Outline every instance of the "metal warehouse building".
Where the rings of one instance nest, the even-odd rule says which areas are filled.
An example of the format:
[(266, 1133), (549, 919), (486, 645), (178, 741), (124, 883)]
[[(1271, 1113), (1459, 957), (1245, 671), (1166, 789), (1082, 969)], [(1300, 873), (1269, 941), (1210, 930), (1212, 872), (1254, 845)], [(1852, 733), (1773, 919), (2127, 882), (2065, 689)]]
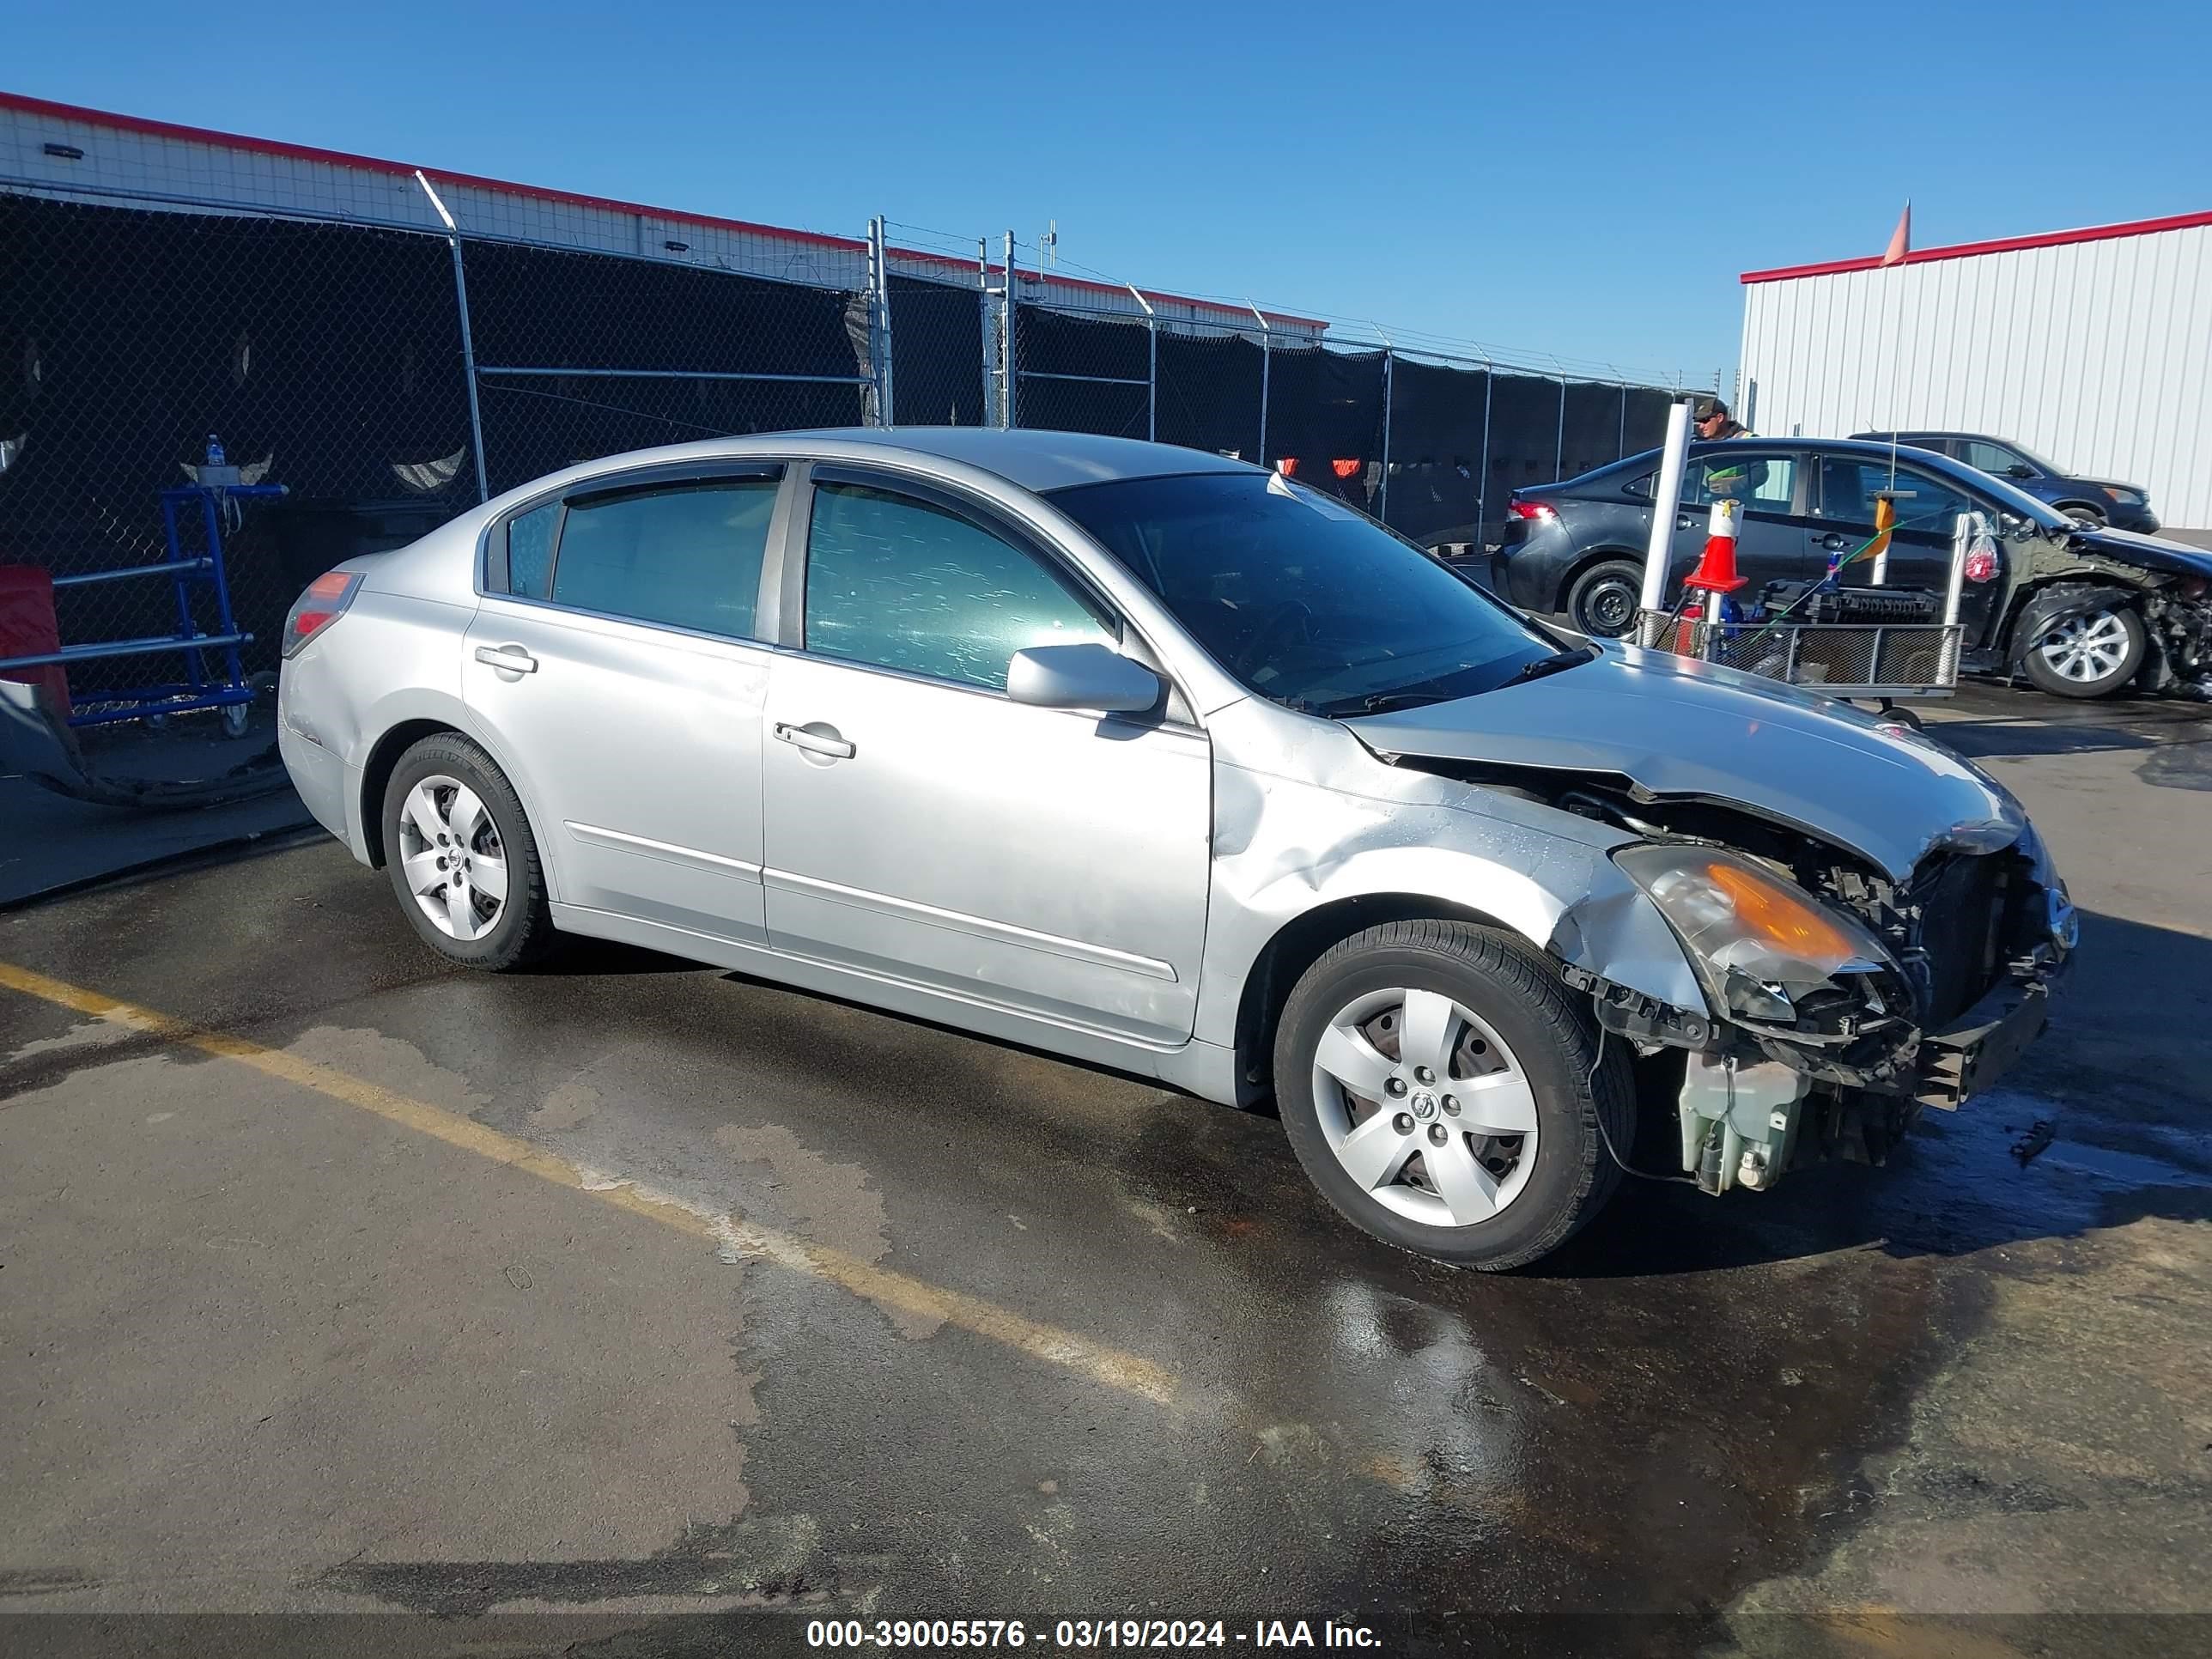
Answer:
[(1893, 428), (1981, 431), (2012, 439), (2076, 473), (2142, 483), (2168, 527), (2205, 532), (2212, 523), (2212, 211), (1917, 251), (1886, 270), (1873, 258), (1746, 272), (1741, 377), (1745, 417), (1760, 433), (1829, 436)]

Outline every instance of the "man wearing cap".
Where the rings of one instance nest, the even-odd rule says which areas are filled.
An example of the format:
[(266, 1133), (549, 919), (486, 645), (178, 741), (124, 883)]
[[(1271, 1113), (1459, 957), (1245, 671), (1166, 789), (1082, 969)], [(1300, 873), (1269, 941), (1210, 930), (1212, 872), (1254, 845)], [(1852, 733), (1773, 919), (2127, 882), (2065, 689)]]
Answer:
[(1734, 420), (1728, 405), (1717, 397), (1700, 399), (1697, 404), (1694, 421), (1697, 436), (1703, 441), (1719, 441), (1754, 435), (1741, 423)]
[[(1764, 461), (1755, 461), (1747, 465), (1739, 462), (1711, 465), (1706, 475), (1706, 490), (1713, 496), (1748, 500), (1766, 481), (1768, 470)], [(1717, 397), (1698, 400), (1694, 418), (1695, 431), (1700, 441), (1717, 441), (1754, 435), (1733, 418), (1727, 404)]]

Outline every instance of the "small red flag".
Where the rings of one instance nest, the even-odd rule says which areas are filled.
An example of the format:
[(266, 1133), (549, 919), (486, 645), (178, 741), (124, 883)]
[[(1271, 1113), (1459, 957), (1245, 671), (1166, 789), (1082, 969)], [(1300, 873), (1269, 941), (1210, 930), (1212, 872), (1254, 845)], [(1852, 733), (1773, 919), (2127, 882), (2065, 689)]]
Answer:
[(1878, 268), (1886, 267), (1903, 263), (1910, 251), (1911, 209), (1908, 199), (1885, 252), (1880, 259)]

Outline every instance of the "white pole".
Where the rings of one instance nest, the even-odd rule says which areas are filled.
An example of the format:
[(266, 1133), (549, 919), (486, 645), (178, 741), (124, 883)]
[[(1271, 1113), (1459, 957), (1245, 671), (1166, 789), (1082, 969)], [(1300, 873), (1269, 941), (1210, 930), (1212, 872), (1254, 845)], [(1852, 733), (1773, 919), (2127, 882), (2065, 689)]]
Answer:
[(1147, 441), (1157, 441), (1158, 327), (1154, 308), (1133, 283), (1125, 282), (1125, 286), (1142, 309), (1147, 319), (1148, 347), (1147, 398)]
[(1956, 685), (1964, 638), (1957, 625), (1961, 610), (1964, 574), (1971, 548), (1982, 532), (1984, 521), (1978, 513), (1962, 513), (1955, 519), (1950, 568), (1939, 646), (1940, 681), (1946, 685)]
[(1662, 609), (1690, 435), (1692, 403), (1679, 400), (1671, 405), (1660, 468), (1654, 487), (1652, 520), (1639, 601), (1638, 642), (1649, 645), (1656, 644), (1657, 613)]
[(456, 222), (422, 170), (417, 168), (415, 176), (447, 231), (453, 271), (475, 466), (480, 502), (489, 501), (488, 476), (480, 410), (478, 381), (466, 291), (462, 246)]
[(1952, 548), (1952, 558), (1943, 616), (1944, 626), (1948, 627), (1958, 622), (1962, 603), (1962, 591), (1965, 567), (1972, 544), (1977, 535), (1977, 514), (1961, 513), (1955, 520)]

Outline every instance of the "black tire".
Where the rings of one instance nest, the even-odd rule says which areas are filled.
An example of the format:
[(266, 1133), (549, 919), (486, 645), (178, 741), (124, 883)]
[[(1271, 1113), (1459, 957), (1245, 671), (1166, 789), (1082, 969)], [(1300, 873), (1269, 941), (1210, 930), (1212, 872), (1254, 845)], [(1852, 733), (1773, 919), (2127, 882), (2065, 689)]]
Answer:
[[(2021, 663), (2027, 678), (2039, 691), (2078, 701), (2117, 696), (2130, 685), (2144, 665), (2148, 648), (2148, 631), (2136, 607), (2124, 602), (2103, 602), (2023, 617), (2023, 626), (2030, 629), (2021, 646)], [(2116, 627), (2123, 641), (2109, 671), (2087, 678), (2075, 678), (2045, 652), (2063, 629), (2075, 625), (2087, 629)]]
[(1578, 574), (1569, 587), (1565, 610), (1577, 629), (1596, 638), (1622, 638), (1632, 633), (1640, 602), (1643, 566), (1626, 558), (1604, 560)]
[(1916, 710), (1896, 705), (1886, 699), (1881, 701), (1870, 711), (1880, 720), (1916, 731), (1924, 730), (1925, 721)]
[[(1521, 939), (1490, 928), (1441, 919), (1382, 924), (1355, 935), (1327, 951), (1299, 978), (1276, 1030), (1273, 1056), (1276, 1104), (1297, 1157), (1321, 1194), (1352, 1224), (1389, 1244), (1445, 1261), (1492, 1272), (1526, 1266), (1556, 1249), (1597, 1213), (1618, 1184), (1619, 1170), (1601, 1138), (1600, 1119), (1615, 1149), (1632, 1145), (1635, 1097), (1625, 1045), (1607, 1041), (1599, 1065), (1601, 1033), (1586, 1003), (1568, 990), (1548, 957)], [(1512, 1054), (1536, 1101), (1534, 1164), (1513, 1199), (1488, 1218), (1463, 1225), (1425, 1225), (1375, 1198), (1347, 1170), (1331, 1145), (1313, 1089), (1316, 1057), (1325, 1031), (1339, 1012), (1393, 988), (1438, 992), (1481, 1018)]]
[(2072, 502), (2059, 505), (2055, 510), (2068, 516), (2086, 521), (2097, 527), (2107, 526), (2110, 518), (2104, 509), (2087, 503)]
[[(383, 843), (387, 872), (404, 914), (425, 943), (451, 961), (499, 973), (541, 959), (558, 941), (535, 839), (518, 797), (504, 775), (478, 745), (457, 733), (447, 732), (421, 739), (401, 757), (387, 783), (382, 806)], [(406, 842), (401, 822), (410, 793), (423, 780), (442, 776), (468, 787), (483, 805), (507, 873), (507, 893), (489, 926), (472, 938), (460, 939), (433, 922), (411, 888), (404, 863)], [(492, 845), (479, 833), (478, 844)]]

